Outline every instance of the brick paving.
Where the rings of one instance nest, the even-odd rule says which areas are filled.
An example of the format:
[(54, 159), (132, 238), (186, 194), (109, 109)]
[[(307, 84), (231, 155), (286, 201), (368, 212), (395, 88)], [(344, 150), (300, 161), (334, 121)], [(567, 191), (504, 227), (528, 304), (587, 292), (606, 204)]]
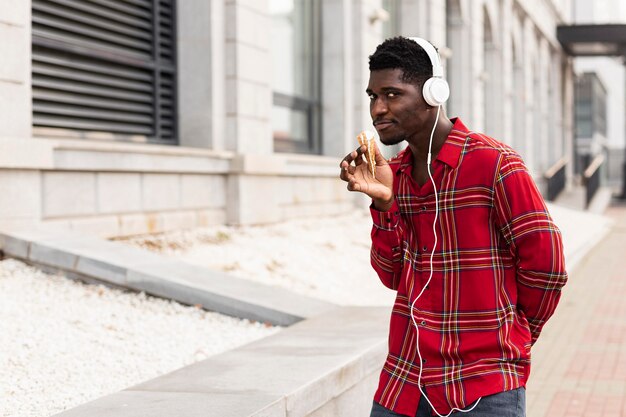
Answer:
[(549, 321), (532, 352), (533, 367), (527, 389), (527, 417), (626, 417), (626, 205), (615, 205), (607, 209), (605, 215), (615, 220), (611, 231), (585, 258), (571, 273), (554, 317)]

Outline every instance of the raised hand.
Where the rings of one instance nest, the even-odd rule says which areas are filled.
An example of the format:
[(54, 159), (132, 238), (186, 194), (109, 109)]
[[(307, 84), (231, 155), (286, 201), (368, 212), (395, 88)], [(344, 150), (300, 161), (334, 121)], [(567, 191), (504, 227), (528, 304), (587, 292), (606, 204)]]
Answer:
[[(372, 147), (375, 153), (376, 171), (376, 178), (373, 177), (368, 165), (369, 157), (367, 147), (363, 145), (344, 157), (340, 164), (341, 171), (340, 178), (348, 183), (347, 187), (349, 191), (361, 192), (373, 199), (375, 208), (381, 211), (385, 211), (390, 208), (394, 200), (393, 191), (393, 174), (391, 169), (386, 160), (382, 155), (376, 144)], [(362, 155), (366, 156), (365, 160)]]

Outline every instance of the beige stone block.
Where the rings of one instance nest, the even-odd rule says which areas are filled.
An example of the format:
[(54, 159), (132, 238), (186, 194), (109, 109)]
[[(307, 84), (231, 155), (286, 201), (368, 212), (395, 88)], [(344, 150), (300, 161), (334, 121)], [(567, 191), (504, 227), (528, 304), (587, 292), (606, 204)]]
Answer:
[(70, 219), (54, 219), (52, 220), (46, 220), (42, 222), (42, 224), (46, 230), (58, 231), (69, 230), (72, 228)]
[(239, 79), (227, 79), (226, 86), (227, 91), (236, 92), (236, 94), (228, 94), (226, 97), (226, 108), (229, 113), (235, 113), (238, 115), (253, 118), (267, 120), (271, 119), (272, 101), (272, 91), (269, 85), (257, 83)]
[(281, 220), (280, 213), (276, 202), (277, 188), (278, 183), (270, 177), (263, 176), (233, 175), (228, 179), (228, 214), (227, 221), (231, 224), (255, 224), (272, 223)]
[(269, 49), (261, 49), (244, 44), (238, 44), (237, 53), (237, 77), (245, 80), (267, 85), (271, 85), (271, 54)]
[(256, 119), (242, 116), (237, 119), (238, 149), (242, 152), (263, 155), (271, 155), (273, 152), (273, 142), (270, 123), (269, 120)]
[(310, 196), (312, 202), (325, 202), (330, 200), (331, 191), (331, 187), (328, 178), (324, 178), (306, 177), (306, 182), (310, 184), (309, 186), (312, 191)]
[[(225, 25), (226, 34), (226, 39), (245, 43), (259, 48), (268, 49), (270, 40), (269, 36), (270, 32), (268, 29), (270, 24), (270, 19), (266, 8), (255, 8), (247, 7), (240, 3), (237, 5), (228, 5), (225, 10), (227, 22), (234, 22), (234, 24)], [(264, 2), (252, 2), (258, 7), (258, 3)]]
[(165, 212), (160, 215), (163, 219), (163, 231), (181, 230), (188, 229), (194, 229), (197, 225), (197, 214), (193, 211), (183, 211), (179, 212)]
[(292, 202), (292, 177), (276, 177), (274, 181), (275, 181), (276, 187), (279, 192), (277, 193), (276, 200), (277, 205), (283, 206)]
[(163, 219), (160, 213), (142, 213), (138, 214), (118, 215), (119, 232), (119, 236), (127, 236), (140, 235), (150, 233), (157, 233), (163, 230)]
[(330, 216), (341, 215), (349, 213), (354, 211), (354, 205), (351, 201), (347, 201), (341, 202), (328, 202), (320, 204), (319, 216)]
[(254, 46), (244, 44), (239, 42), (227, 41), (227, 46), (225, 52), (226, 76), (230, 78), (235, 78), (267, 85), (271, 85), (271, 55), (269, 49), (260, 49)]
[(268, 0), (225, 0), (228, 7), (235, 4), (249, 8), (258, 12), (268, 13), (269, 7)]
[(0, 139), (0, 165), (3, 169), (10, 168), (20, 168), (49, 169), (53, 168), (53, 147), (50, 141), (28, 138), (8, 138), (6, 139)]
[(0, 170), (0, 221), (21, 221), (32, 222), (39, 221), (41, 217), (41, 179), (39, 171), (19, 170)]
[(0, 68), (0, 80), (8, 81), (18, 83), (28, 84), (30, 77), (30, 51), (31, 47), (30, 26), (17, 26), (0, 23), (0, 55), (3, 59)]
[(181, 207), (188, 208), (224, 207), (225, 203), (226, 185), (226, 180), (225, 176), (195, 175), (181, 175)]
[(96, 173), (74, 172), (44, 172), (42, 185), (43, 189), (43, 218), (76, 216), (79, 215), (91, 215), (96, 213)]
[(130, 149), (119, 150), (119, 144), (106, 144), (92, 149), (74, 149), (67, 147), (55, 150), (55, 162), (57, 167), (63, 169), (101, 170), (112, 171), (138, 172), (142, 171), (175, 173), (182, 172), (224, 172), (228, 171), (229, 161), (226, 157), (204, 155), (196, 153), (191, 155), (184, 153), (187, 149), (173, 148), (171, 153), (162, 152), (153, 152), (149, 145), (135, 145)]
[(71, 230), (90, 235), (105, 238), (115, 237), (119, 235), (119, 224), (117, 216), (97, 216), (95, 217), (79, 218), (70, 220)]
[(293, 190), (294, 194), (294, 203), (309, 203), (315, 201), (315, 183), (308, 177), (295, 177), (294, 180), (294, 185)]
[[(316, 201), (321, 201), (326, 202), (337, 201), (337, 198), (335, 184), (340, 184), (343, 182), (338, 178), (310, 178), (314, 183), (313, 190), (314, 188), (314, 194), (313, 196)], [(343, 198), (347, 197), (348, 191), (344, 188), (345, 192)]]
[(341, 158), (314, 155), (294, 154), (281, 154), (282, 159), (284, 159), (283, 166), (283, 174), (298, 176), (323, 177), (338, 179), (339, 173), (339, 163)]
[(226, 144), (228, 150), (240, 153), (247, 153), (267, 156), (273, 154), (273, 142), (271, 128), (269, 120), (256, 119), (233, 114), (226, 117), (226, 135), (229, 139)]
[(351, 200), (355, 194), (347, 190), (347, 183), (343, 181), (338, 179), (337, 181), (332, 183), (332, 201), (338, 201)]
[(256, 153), (242, 153), (233, 158), (231, 168), (232, 166), (231, 172), (248, 175), (266, 175), (279, 176), (285, 171), (284, 166), (285, 160), (279, 154), (263, 155)]
[(31, 138), (32, 126), (31, 86), (27, 83), (19, 83), (0, 80), (0, 136), (4, 137), (27, 138)]
[[(350, 198), (342, 202), (316, 202), (280, 205), (279, 209), (281, 219), (296, 219), (331, 216), (342, 215), (353, 212), (355, 209), (355, 204)], [(361, 210), (366, 210), (365, 206), (358, 208)]]
[(31, 1), (0, 0), (0, 10), (3, 10), (0, 14), (0, 23), (2, 23), (19, 26), (26, 26), (30, 27), (31, 13)]
[(141, 211), (141, 175), (136, 173), (97, 173), (97, 191), (98, 213), (123, 213)]
[(226, 209), (206, 209), (204, 210), (199, 210), (196, 212), (197, 218), (196, 223), (198, 227), (212, 226), (225, 224), (227, 222)]
[(179, 175), (169, 174), (144, 174), (142, 177), (142, 209), (150, 211), (159, 210), (176, 209), (180, 207), (180, 179)]
[(280, 219), (299, 219), (315, 217), (322, 215), (323, 211), (320, 205), (307, 203), (301, 203), (297, 204), (282, 206), (280, 210)]

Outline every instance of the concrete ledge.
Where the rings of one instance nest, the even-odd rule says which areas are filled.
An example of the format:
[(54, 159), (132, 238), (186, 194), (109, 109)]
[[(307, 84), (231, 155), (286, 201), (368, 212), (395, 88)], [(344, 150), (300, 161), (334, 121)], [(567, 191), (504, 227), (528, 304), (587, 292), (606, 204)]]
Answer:
[(166, 417), (249, 416), (264, 417), (329, 416), (354, 417), (368, 415), (379, 372), (385, 359), (389, 312), (387, 308), (348, 307), (336, 309), (294, 325), (274, 335), (181, 369), (163, 376), (56, 415), (60, 417), (102, 417), (107, 416), (126, 417), (153, 416)]
[(338, 162), (340, 158), (314, 155), (292, 154), (277, 154), (269, 155), (247, 154), (238, 154), (232, 159), (231, 172), (233, 173), (249, 175), (292, 176), (314, 177), (317, 178), (324, 177), (337, 178)]
[(290, 325), (303, 319), (315, 316), (334, 307), (333, 304), (293, 293), (280, 287), (272, 287), (231, 276), (222, 272), (192, 265), (123, 244), (63, 231), (43, 230), (0, 232), (0, 249), (7, 255), (37, 265), (62, 271), (69, 276), (100, 281), (193, 305), (199, 304), (207, 309), (234, 316), (279, 325)]
[(13, 169), (39, 169), (43, 168), (50, 169), (54, 166), (53, 155), (53, 145), (46, 141), (37, 139), (11, 138), (4, 138), (0, 137), (0, 166), (4, 169), (8, 168)]

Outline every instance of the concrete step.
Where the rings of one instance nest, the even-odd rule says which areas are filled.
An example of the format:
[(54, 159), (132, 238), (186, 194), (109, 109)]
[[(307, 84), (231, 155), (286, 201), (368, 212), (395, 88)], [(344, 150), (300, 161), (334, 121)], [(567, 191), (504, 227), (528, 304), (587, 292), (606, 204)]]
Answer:
[(143, 417), (147, 416), (170, 417), (253, 417), (319, 417), (330, 416), (353, 417), (369, 415), (371, 401), (387, 351), (386, 340), (390, 310), (384, 307), (342, 307), (296, 324), (276, 334), (138, 385), (61, 413), (56, 417)]

